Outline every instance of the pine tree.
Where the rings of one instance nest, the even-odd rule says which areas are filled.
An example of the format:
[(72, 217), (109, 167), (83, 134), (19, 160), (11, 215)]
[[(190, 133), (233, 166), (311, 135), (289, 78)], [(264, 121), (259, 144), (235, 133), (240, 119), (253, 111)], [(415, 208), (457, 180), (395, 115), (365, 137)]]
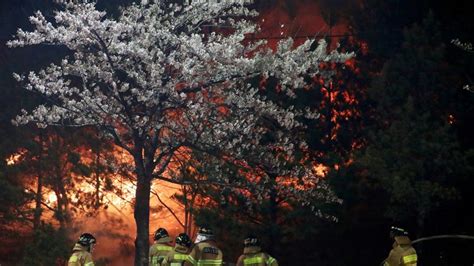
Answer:
[(453, 71), (444, 65), (445, 49), (437, 23), (432, 13), (420, 25), (416, 25), (404, 33), (405, 40), (399, 53), (386, 63), (380, 79), (376, 80), (371, 91), (371, 97), (377, 105), (376, 113), (379, 123), (371, 129), (367, 146), (364, 153), (359, 159), (358, 165), (367, 170), (363, 175), (386, 192), (387, 207), (385, 214), (395, 222), (410, 224), (415, 227), (417, 236), (424, 234), (425, 224), (430, 215), (443, 203), (458, 198), (458, 193), (452, 181), (464, 172), (463, 168), (464, 156), (458, 142), (452, 114), (456, 111), (452, 100), (458, 98), (459, 90), (450, 86), (447, 72)]

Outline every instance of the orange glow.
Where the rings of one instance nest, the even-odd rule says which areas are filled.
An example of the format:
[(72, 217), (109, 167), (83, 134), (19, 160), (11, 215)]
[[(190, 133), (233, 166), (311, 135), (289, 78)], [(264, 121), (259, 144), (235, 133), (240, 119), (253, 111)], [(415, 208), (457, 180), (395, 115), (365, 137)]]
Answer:
[(329, 169), (330, 168), (322, 164), (314, 164), (313, 169), (317, 176), (320, 177), (325, 177)]
[(19, 151), (11, 155), (5, 160), (7, 165), (9, 166), (14, 165), (18, 163), (22, 160), (24, 155), (26, 155), (27, 151), (28, 150), (22, 149), (19, 150)]
[[(317, 2), (299, 1), (292, 1), (294, 9), (290, 11), (285, 1), (279, 0), (273, 8), (261, 11), (260, 18), (258, 22), (262, 28), (262, 32), (258, 38), (263, 38), (274, 37), (267, 40), (270, 48), (275, 49), (280, 37), (289, 37), (308, 36), (295, 39), (295, 45), (299, 45), (311, 37), (322, 38), (330, 34), (338, 36), (348, 33), (348, 28), (345, 22), (339, 23), (330, 27), (325, 21), (321, 15), (321, 10)], [(331, 48), (334, 49), (340, 37), (331, 37)]]
[(54, 192), (50, 192), (47, 196), (47, 203), (53, 203), (57, 201), (57, 197), (55, 193)]

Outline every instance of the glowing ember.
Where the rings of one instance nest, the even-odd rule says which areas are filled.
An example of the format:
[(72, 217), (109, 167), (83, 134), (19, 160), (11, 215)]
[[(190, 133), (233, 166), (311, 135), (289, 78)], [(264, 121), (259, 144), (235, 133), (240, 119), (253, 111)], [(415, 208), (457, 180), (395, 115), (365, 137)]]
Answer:
[(48, 203), (52, 203), (57, 201), (57, 197), (55, 193), (53, 192), (52, 192), (48, 194), (47, 199)]
[(454, 124), (456, 121), (455, 117), (453, 117), (455, 116), (451, 114), (449, 115), (448, 116), (448, 123), (450, 124)]
[(6, 159), (6, 162), (8, 166), (14, 165), (20, 162), (27, 151), (22, 149), (21, 148), (18, 152), (13, 154)]
[(324, 177), (325, 177), (329, 169), (328, 167), (322, 164), (317, 164), (313, 166), (313, 169), (317, 176)]

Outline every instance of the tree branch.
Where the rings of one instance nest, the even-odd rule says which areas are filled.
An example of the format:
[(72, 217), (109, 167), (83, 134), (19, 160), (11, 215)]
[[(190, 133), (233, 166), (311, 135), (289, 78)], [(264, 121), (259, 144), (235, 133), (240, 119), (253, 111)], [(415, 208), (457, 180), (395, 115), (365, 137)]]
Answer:
[(172, 215), (183, 228), (185, 228), (185, 226), (177, 216), (173, 210), (165, 203), (162, 201), (158, 194), (153, 190), (151, 190), (151, 193), (156, 196), (158, 200)]

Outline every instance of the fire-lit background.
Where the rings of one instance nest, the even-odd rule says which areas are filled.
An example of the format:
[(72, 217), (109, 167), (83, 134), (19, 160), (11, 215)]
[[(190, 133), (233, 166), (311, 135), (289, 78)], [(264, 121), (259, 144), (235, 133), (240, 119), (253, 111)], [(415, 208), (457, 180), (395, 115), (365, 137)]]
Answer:
[[(185, 231), (193, 236), (196, 222), (206, 222), (214, 226), (227, 261), (234, 262), (242, 250), (241, 240), (250, 227), (261, 235), (265, 246), (284, 265), (375, 265), (384, 259), (391, 245), (388, 235), (389, 225), (394, 224), (407, 228), (413, 239), (431, 235), (448, 234), (474, 235), (474, 180), (474, 132), (471, 126), (474, 112), (474, 93), (467, 86), (474, 84), (474, 53), (452, 44), (453, 38), (472, 43), (474, 5), (471, 1), (345, 0), (261, 0), (253, 5), (261, 13), (257, 19), (262, 29), (260, 34), (249, 38), (267, 39), (272, 49), (281, 38), (293, 37), (298, 45), (309, 38), (325, 38), (333, 49), (356, 52), (356, 57), (346, 63), (329, 84), (322, 80), (313, 79), (301, 104), (317, 108), (322, 113), (318, 121), (308, 124), (308, 142), (318, 175), (327, 179), (342, 203), (320, 207), (338, 221), (318, 216), (286, 198), (270, 202), (255, 200), (248, 213), (239, 206), (239, 197), (229, 192), (216, 193), (216, 188), (182, 186), (161, 181), (153, 184), (150, 231), (163, 226), (174, 236)], [(75, 130), (54, 128), (14, 127), (10, 121), (23, 108), (29, 108), (44, 100), (25, 91), (13, 79), (11, 73), (37, 69), (65, 54), (64, 50), (43, 46), (10, 50), (5, 44), (19, 27), (28, 29), (28, 18), (36, 9), (51, 17), (56, 4), (48, 0), (0, 0), (0, 265), (60, 265), (69, 254), (73, 241), (81, 232), (88, 231), (97, 236), (96, 265), (132, 265), (135, 230), (133, 211), (135, 185), (131, 173), (133, 160), (92, 129)], [(444, 240), (418, 245), (420, 265), (472, 265), (474, 244), (464, 240)], [(98, 7), (117, 15), (118, 6), (132, 2), (127, 0), (98, 0)], [(166, 174), (194, 175), (193, 168), (176, 162)], [(182, 151), (184, 159), (188, 151)]]

